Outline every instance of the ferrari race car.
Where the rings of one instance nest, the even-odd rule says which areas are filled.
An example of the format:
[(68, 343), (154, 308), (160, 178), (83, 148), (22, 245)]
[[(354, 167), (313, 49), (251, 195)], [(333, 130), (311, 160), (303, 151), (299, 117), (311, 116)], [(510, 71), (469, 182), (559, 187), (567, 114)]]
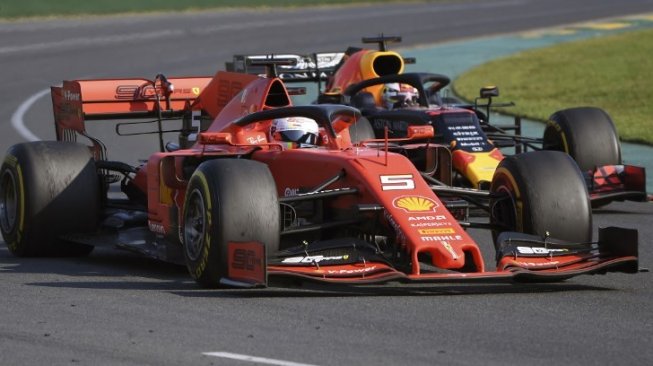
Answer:
[[(452, 212), (459, 203), (436, 194), (441, 187), (431, 184), (428, 177), (439, 150), (429, 143), (416, 145), (413, 153), (424, 156), (422, 168), (389, 147), (393, 144), (433, 138), (432, 125), (411, 125), (402, 139), (387, 138), (374, 147), (352, 143), (352, 129), (362, 117), (357, 109), (342, 105), (293, 106), (286, 85), (272, 72), (266, 77), (219, 71), (214, 77), (133, 79), (73, 80), (51, 88), (57, 141), (20, 143), (9, 148), (0, 172), (0, 229), (10, 252), (17, 256), (86, 255), (97, 245), (113, 245), (162, 260), (185, 264), (193, 278), (204, 287), (232, 286), (241, 287), (267, 286), (269, 277), (277, 276), (335, 283), (498, 281), (558, 281), (582, 274), (638, 271), (637, 230), (612, 227), (600, 229), (597, 241), (592, 241), (591, 211), (585, 184), (575, 162), (564, 153), (553, 151), (531, 152), (503, 158), (494, 173), (488, 192), (461, 188), (456, 195), (489, 200), (489, 222), (459, 222)], [(87, 131), (86, 122), (117, 119), (157, 126), (151, 133), (159, 136), (160, 151), (153, 152), (141, 166), (109, 160), (105, 144)], [(269, 131), (274, 120), (305, 117), (319, 125), (319, 137), (313, 146), (302, 148), (274, 138)], [(487, 266), (479, 246), (466, 231), (467, 227), (487, 228), (494, 233), (496, 265)], [(165, 144), (162, 136), (171, 122), (180, 123), (178, 142)], [(562, 193), (548, 185), (543, 171), (556, 170), (558, 182), (568, 188)]]
[[(312, 55), (286, 55), (274, 57), (291, 57), (300, 61), (282, 70), (282, 77), (288, 81), (326, 81), (325, 89), (319, 91), (318, 102), (347, 104), (358, 108), (370, 123), (360, 123), (358, 140), (382, 139), (386, 133), (391, 138), (404, 138), (410, 126), (431, 125), (436, 131), (432, 142), (450, 148), (453, 164), (453, 175), (451, 183), (446, 176), (440, 177), (442, 182), (459, 187), (470, 187), (487, 190), (498, 165), (510, 147), (517, 154), (531, 150), (551, 150), (567, 152), (573, 158), (583, 172), (593, 206), (598, 207), (615, 200), (647, 201), (645, 168), (622, 164), (620, 143), (614, 125), (608, 114), (599, 108), (585, 107), (560, 110), (551, 115), (541, 138), (521, 136), (521, 119), (517, 117), (512, 125), (490, 124), (490, 110), (496, 107), (507, 107), (513, 103), (493, 103), (493, 98), (499, 96), (498, 87), (483, 87), (474, 104), (468, 104), (449, 96), (443, 97), (440, 92), (451, 81), (446, 75), (427, 73), (404, 73), (405, 63), (414, 63), (415, 59), (406, 59), (395, 52), (386, 50), (386, 43), (402, 41), (400, 37), (381, 37), (363, 38), (363, 43), (378, 43), (378, 50), (350, 48), (345, 53), (320, 53)], [(230, 68), (242, 72), (257, 72), (256, 68), (247, 69), (245, 60), (265, 57), (260, 55), (235, 56)], [(553, 185), (557, 179), (553, 174), (549, 179)], [(394, 146), (396, 152), (404, 149), (400, 146)]]

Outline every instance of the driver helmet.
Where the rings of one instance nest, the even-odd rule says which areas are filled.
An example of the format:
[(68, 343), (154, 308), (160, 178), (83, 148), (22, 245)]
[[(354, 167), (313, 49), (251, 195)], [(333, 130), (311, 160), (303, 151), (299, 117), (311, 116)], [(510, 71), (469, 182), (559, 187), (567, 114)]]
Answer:
[(304, 117), (288, 117), (286, 118), (282, 118), (274, 119), (270, 129), (270, 134), (273, 141), (284, 142), (290, 143), (289, 147), (313, 147), (317, 144), (319, 133), (318, 125), (315, 120)]
[(382, 92), (383, 92), (382, 96), (383, 106), (388, 109), (391, 109), (400, 107), (413, 106), (418, 104), (418, 97), (419, 95), (417, 89), (407, 84), (393, 83), (389, 83), (384, 85)]

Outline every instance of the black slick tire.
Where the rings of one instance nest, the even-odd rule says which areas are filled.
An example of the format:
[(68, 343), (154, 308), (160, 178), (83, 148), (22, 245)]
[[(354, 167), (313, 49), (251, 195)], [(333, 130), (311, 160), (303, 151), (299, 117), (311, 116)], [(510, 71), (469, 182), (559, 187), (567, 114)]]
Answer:
[(494, 174), (490, 190), (494, 197), (490, 201), (490, 222), (504, 230), (492, 230), (495, 241), (500, 231), (515, 231), (544, 237), (548, 235), (555, 238), (572, 242), (589, 242), (592, 237), (592, 216), (589, 198), (582, 174), (572, 159), (565, 153), (554, 151), (538, 151), (510, 156), (501, 161)]
[(90, 254), (93, 246), (66, 242), (60, 239), (65, 235), (91, 232), (97, 229), (100, 203), (100, 185), (93, 158), (88, 148), (84, 145), (66, 142), (44, 141), (18, 144), (10, 147), (0, 170), (0, 227), (4, 239), (11, 253), (17, 256), (78, 256)]
[(608, 114), (601, 109), (593, 107), (579, 107), (557, 111), (549, 117), (543, 136), (543, 149), (548, 150), (564, 151), (573, 158), (583, 172), (592, 170), (597, 166), (621, 164), (621, 152), (619, 139), (613, 122)]

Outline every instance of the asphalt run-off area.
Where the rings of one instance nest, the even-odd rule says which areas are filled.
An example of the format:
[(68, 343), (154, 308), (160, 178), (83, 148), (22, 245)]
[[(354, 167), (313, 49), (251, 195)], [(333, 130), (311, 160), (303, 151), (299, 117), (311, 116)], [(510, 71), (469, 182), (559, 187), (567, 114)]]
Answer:
[[(615, 33), (653, 27), (653, 14), (591, 22), (507, 35), (473, 39), (407, 49), (399, 49), (404, 56), (417, 58), (416, 64), (407, 66), (408, 71), (424, 71), (448, 75), (453, 81), (459, 75), (472, 68), (492, 60), (526, 50), (550, 46), (559, 43), (579, 40), (602, 36)], [(653, 172), (653, 147), (639, 144), (626, 143), (622, 142), (622, 156), (625, 164), (644, 166), (648, 172), (647, 189), (649, 193), (653, 192), (653, 179), (650, 179), (650, 172)], [(525, 120), (523, 132), (526, 136), (541, 137), (544, 127), (543, 123)], [(498, 122), (500, 118), (511, 118), (513, 117), (492, 116), (493, 120)]]

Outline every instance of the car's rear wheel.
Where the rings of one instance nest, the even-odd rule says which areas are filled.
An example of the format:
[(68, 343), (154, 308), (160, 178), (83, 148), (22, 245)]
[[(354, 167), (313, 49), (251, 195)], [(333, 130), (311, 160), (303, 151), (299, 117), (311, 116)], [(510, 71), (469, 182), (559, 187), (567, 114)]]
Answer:
[(100, 200), (100, 185), (93, 158), (86, 146), (73, 143), (48, 141), (17, 144), (10, 148), (0, 170), (0, 230), (11, 253), (18, 256), (33, 256), (56, 255), (75, 256), (86, 255), (92, 251), (93, 246), (67, 242), (61, 238), (69, 234), (92, 232), (97, 229)]
[(621, 155), (620, 144), (615, 126), (608, 114), (601, 109), (593, 107), (580, 107), (557, 111), (549, 117), (543, 136), (543, 149), (549, 150), (563, 151), (571, 156), (576, 162), (582, 171), (591, 171), (597, 166), (621, 164)]
[(514, 231), (566, 240), (574, 242), (589, 242), (592, 237), (592, 227), (591, 208), (586, 186), (581, 173), (572, 159), (566, 154), (555, 151), (537, 151), (507, 157), (501, 161), (493, 177), (490, 191), (493, 197), (490, 201), (490, 221), (498, 229), (492, 230), (495, 241), (501, 231)]
[(201, 163), (190, 179), (187, 189), (183, 213), (183, 238), (185, 258), (188, 269), (193, 278), (203, 287), (217, 287), (221, 285), (221, 280), (229, 277), (227, 260), (229, 243), (263, 243), (268, 254), (279, 249), (280, 230), (279, 205), (275, 182), (267, 166), (251, 160), (235, 159), (217, 159)]

